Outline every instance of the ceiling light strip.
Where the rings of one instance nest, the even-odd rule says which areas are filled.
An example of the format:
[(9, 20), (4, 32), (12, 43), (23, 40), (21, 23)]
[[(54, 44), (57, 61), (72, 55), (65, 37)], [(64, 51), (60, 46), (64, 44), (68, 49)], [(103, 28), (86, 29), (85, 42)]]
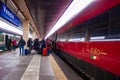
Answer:
[(96, 0), (73, 0), (73, 1), (64, 13), (60, 18), (53, 28), (52, 28), (45, 38), (45, 39), (52, 35), (53, 33), (62, 27), (68, 22), (72, 19), (86, 7), (94, 1)]

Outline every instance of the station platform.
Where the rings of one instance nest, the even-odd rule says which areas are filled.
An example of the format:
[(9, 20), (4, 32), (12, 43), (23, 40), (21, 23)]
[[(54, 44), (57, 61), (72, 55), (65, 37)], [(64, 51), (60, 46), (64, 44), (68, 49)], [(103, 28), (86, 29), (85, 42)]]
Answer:
[(54, 54), (53, 53), (48, 56), (44, 56), (40, 55), (34, 53), (34, 51), (30, 54), (22, 56), (19, 56), (19, 49), (16, 49), (16, 51), (7, 51), (3, 53), (0, 53), (0, 80), (85, 80), (83, 79), (76, 73), (63, 61), (57, 56)]

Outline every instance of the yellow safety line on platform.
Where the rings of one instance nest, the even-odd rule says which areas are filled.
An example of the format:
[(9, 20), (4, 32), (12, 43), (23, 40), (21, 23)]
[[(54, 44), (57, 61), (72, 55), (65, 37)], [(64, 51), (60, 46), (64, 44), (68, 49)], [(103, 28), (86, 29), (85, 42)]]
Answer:
[(49, 59), (50, 61), (55, 75), (56, 76), (56, 80), (68, 80), (64, 74), (61, 69), (56, 62), (52, 56), (51, 54), (49, 57)]

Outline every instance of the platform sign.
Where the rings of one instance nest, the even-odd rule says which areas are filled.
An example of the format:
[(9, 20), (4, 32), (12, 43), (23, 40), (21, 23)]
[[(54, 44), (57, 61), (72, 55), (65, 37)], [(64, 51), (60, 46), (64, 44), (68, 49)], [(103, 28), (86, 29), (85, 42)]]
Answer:
[(20, 20), (16, 15), (16, 14), (13, 13), (8, 7), (4, 5), (5, 4), (0, 1), (0, 16), (10, 22), (18, 27), (22, 26), (21, 25), (21, 21)]

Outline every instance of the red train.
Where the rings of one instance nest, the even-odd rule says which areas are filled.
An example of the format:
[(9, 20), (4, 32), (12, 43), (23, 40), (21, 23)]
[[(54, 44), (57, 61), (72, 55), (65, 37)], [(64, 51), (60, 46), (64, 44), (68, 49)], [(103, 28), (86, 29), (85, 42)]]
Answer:
[(91, 78), (93, 80), (120, 80), (120, 0), (96, 0), (96, 1), (80, 13), (80, 14), (70, 21), (59, 30), (52, 35), (52, 39), (55, 41), (55, 45), (56, 53), (57, 54), (63, 58), (69, 63), (73, 65), (77, 70)]

